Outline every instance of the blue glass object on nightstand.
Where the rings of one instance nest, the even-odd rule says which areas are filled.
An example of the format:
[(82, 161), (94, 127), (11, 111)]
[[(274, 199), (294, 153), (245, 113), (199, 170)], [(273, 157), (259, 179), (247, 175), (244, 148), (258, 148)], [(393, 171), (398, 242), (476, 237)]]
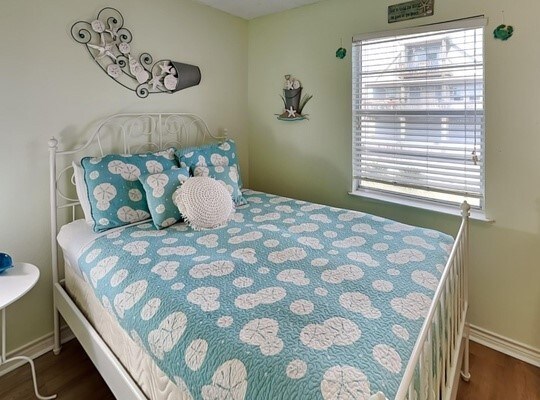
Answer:
[(5, 253), (0, 253), (0, 274), (8, 269), (13, 267), (12, 257)]

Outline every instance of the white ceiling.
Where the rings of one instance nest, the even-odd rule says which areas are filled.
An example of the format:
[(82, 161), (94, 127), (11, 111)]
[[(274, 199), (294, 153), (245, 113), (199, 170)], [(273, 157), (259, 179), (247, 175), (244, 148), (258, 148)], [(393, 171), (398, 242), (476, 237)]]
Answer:
[(318, 2), (322, 0), (195, 0), (201, 3), (210, 6), (230, 14), (238, 16), (248, 20), (265, 15), (271, 14), (306, 5)]

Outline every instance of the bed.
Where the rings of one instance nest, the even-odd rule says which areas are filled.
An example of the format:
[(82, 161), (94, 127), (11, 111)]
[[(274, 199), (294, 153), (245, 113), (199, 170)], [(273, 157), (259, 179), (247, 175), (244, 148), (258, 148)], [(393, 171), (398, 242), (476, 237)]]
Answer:
[[(460, 373), (468, 381), (467, 277), (468, 227), (469, 206), (462, 204), (462, 221), (455, 239), (436, 231), (402, 224), (376, 216), (243, 189), (247, 204), (239, 207), (225, 228), (197, 231), (182, 222), (157, 231), (151, 222), (143, 221), (97, 233), (76, 215), (80, 200), (74, 195), (71, 162), (84, 156), (161, 150), (170, 146), (183, 147), (225, 139), (211, 135), (205, 122), (192, 114), (117, 114), (100, 122), (85, 143), (72, 150), (59, 150), (56, 138), (49, 141), (50, 156), (51, 214), (55, 319), (55, 354), (60, 352), (60, 315), (64, 318), (117, 398), (122, 399), (432, 399), (455, 399)], [(63, 254), (64, 278), (60, 280), (59, 246)]]

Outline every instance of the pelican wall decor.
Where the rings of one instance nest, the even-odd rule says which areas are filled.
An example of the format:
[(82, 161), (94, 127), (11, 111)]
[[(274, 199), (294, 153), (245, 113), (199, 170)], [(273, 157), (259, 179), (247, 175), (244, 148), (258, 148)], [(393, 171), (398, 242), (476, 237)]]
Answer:
[(201, 80), (201, 73), (199, 67), (166, 59), (159, 60), (154, 63), (151, 55), (145, 52), (137, 56), (133, 55), (131, 49), (132, 33), (124, 27), (124, 18), (118, 10), (107, 6), (99, 12), (96, 19), (91, 22), (79, 21), (74, 24), (71, 29), (71, 36), (79, 43), (84, 44), (92, 57), (104, 72), (118, 83), (128, 89), (135, 92), (139, 97), (144, 98), (152, 93), (173, 93), (186, 88), (198, 85)]

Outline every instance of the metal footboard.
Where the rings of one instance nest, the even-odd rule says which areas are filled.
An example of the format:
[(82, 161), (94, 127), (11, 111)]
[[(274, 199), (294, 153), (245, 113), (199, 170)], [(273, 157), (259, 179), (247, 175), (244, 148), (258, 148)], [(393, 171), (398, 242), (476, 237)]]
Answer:
[(444, 269), (432, 303), (408, 364), (396, 396), (396, 400), (448, 400), (454, 398), (457, 391), (456, 379), (462, 363), (461, 377), (466, 381), (470, 379), (469, 368), (469, 338), (466, 318), (468, 307), (468, 238), (470, 206), (465, 202), (461, 205), (462, 213), (462, 221), (447, 263)]

